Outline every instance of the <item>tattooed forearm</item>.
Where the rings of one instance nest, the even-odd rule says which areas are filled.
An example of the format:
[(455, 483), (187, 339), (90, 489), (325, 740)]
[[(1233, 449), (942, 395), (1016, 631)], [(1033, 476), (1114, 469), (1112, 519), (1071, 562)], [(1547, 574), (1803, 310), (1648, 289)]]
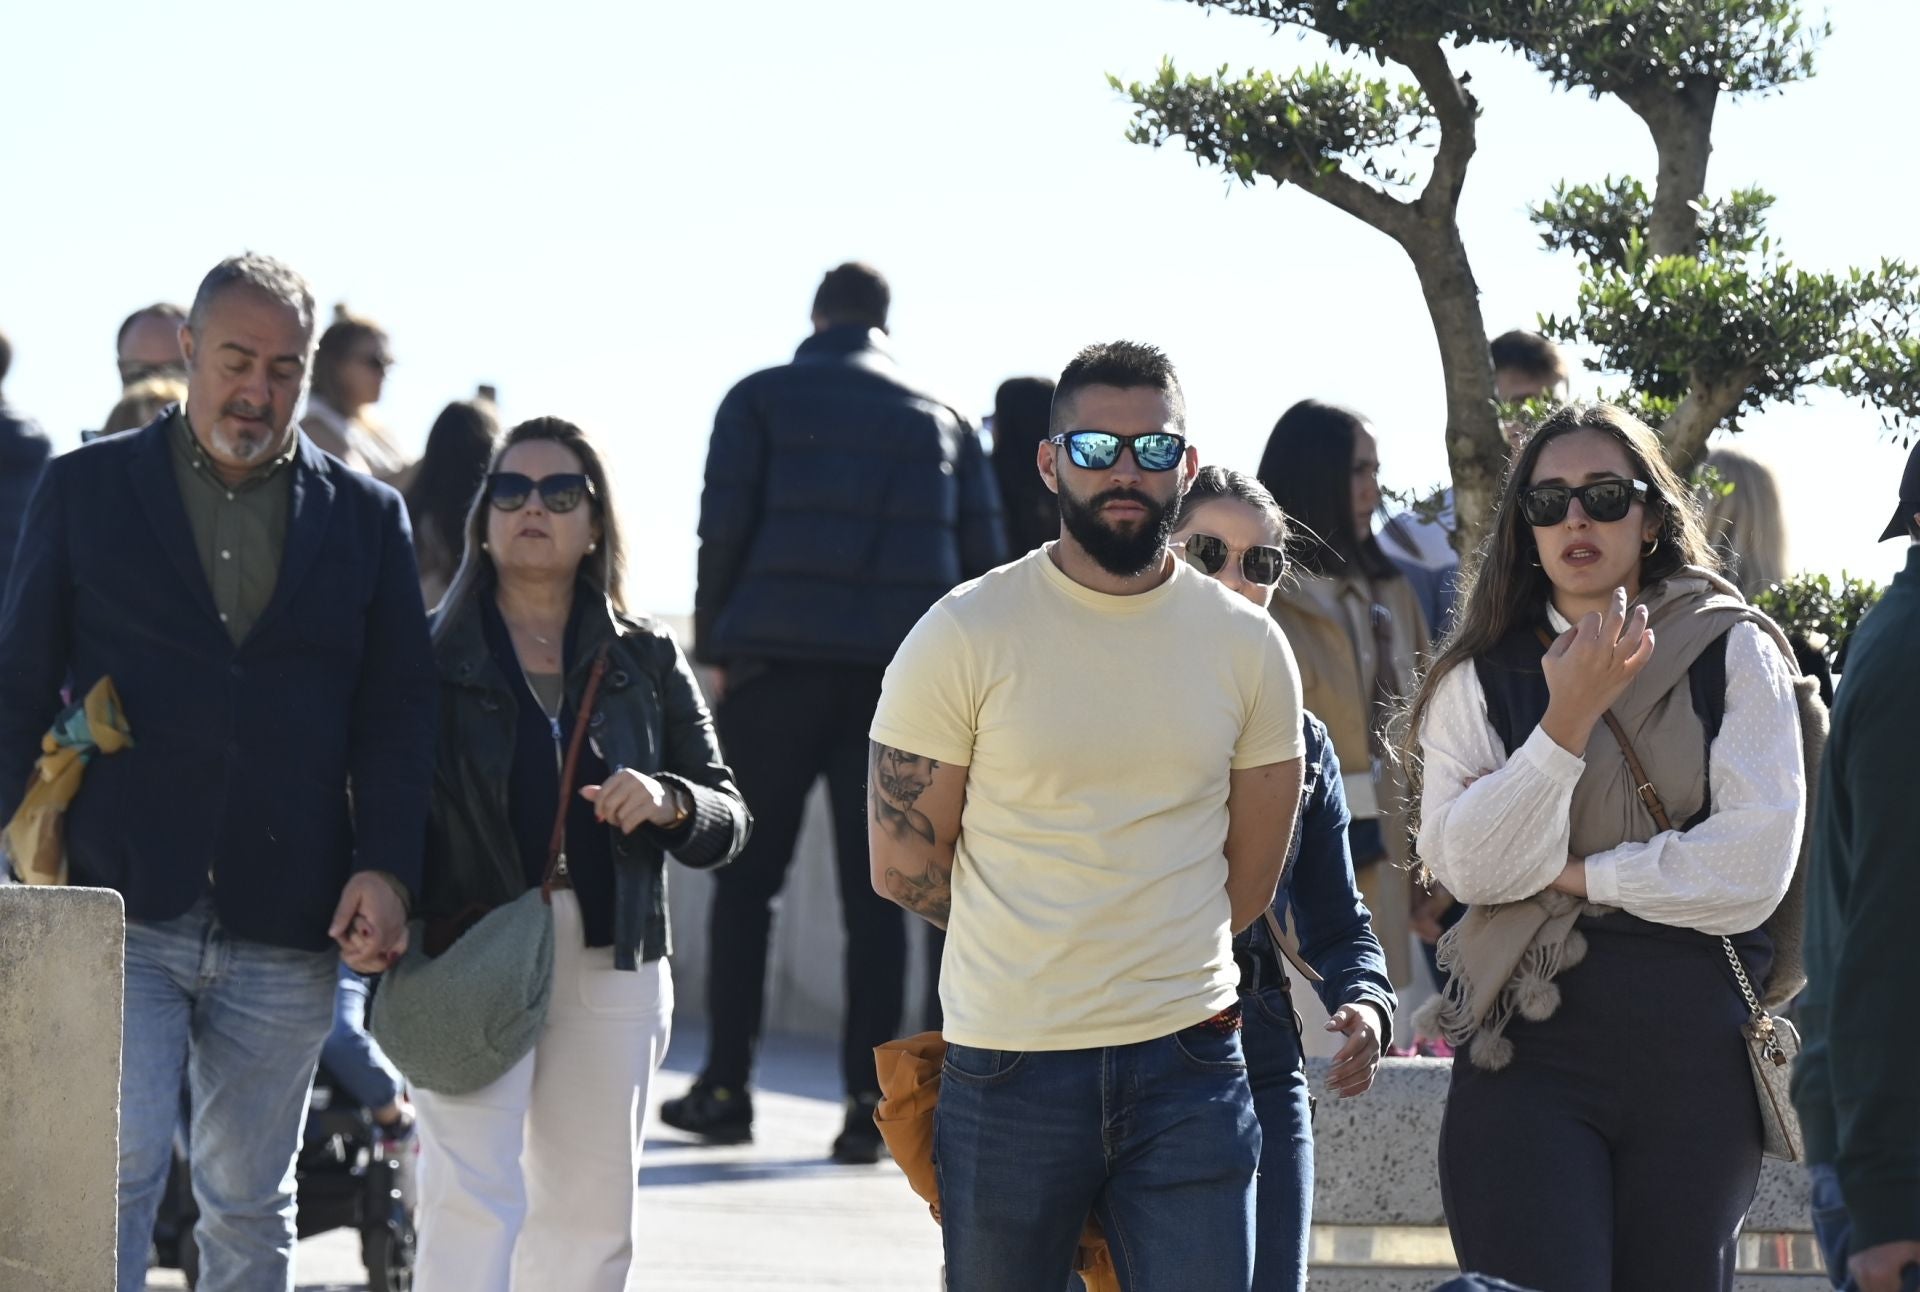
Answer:
[(888, 867), (885, 877), (888, 893), (896, 903), (944, 928), (951, 910), (951, 877), (948, 869), (930, 861), (925, 871), (918, 875), (907, 875), (897, 868)]
[(935, 832), (930, 820), (913, 806), (931, 785), (940, 764), (936, 761), (874, 742), (871, 748), (870, 767), (870, 800), (873, 821), (900, 843), (911, 843), (916, 840), (928, 844), (935, 843)]
[(871, 745), (868, 789), (870, 872), (875, 890), (883, 897), (945, 929), (952, 905), (952, 876), (963, 807), (966, 766), (947, 766), (931, 758), (876, 742)]

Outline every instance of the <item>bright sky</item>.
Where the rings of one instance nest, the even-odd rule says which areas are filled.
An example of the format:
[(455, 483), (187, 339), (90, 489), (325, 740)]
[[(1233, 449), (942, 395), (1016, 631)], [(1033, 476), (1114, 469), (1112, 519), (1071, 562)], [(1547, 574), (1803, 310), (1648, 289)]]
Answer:
[[(1103, 78), (1145, 76), (1169, 53), (1186, 69), (1288, 67), (1321, 58), (1321, 44), (1169, 0), (983, 0), (939, 7), (891, 0), (739, 0), (726, 4), (330, 3), (324, 6), (105, 2), (15, 6), (0, 55), (0, 153), (7, 173), (0, 320), (16, 349), (6, 397), (70, 447), (114, 402), (113, 333), (127, 311), (158, 298), (187, 302), (207, 267), (242, 247), (286, 258), (313, 281), (325, 314), (341, 299), (388, 328), (398, 360), (379, 412), (403, 442), (418, 446), (440, 405), (493, 382), (509, 422), (548, 412), (579, 421), (608, 445), (635, 561), (636, 604), (675, 613), (691, 606), (699, 486), (712, 410), (734, 379), (791, 356), (820, 272), (845, 258), (870, 259), (892, 279), (896, 353), (962, 409), (983, 413), (1004, 376), (1056, 372), (1082, 343), (1123, 336), (1159, 342), (1180, 365), (1204, 458), (1251, 468), (1279, 411), (1306, 395), (1352, 403), (1376, 422), (1389, 485), (1426, 486), (1445, 475), (1437, 346), (1410, 267), (1394, 244), (1296, 190), (1239, 189), (1175, 148), (1153, 152), (1124, 142), (1129, 109)], [(1777, 194), (1774, 235), (1811, 268), (1920, 257), (1915, 178), (1901, 165), (1920, 9), (1886, 0), (1833, 0), (1817, 78), (1774, 98), (1721, 104), (1711, 188), (1759, 184)], [(1617, 103), (1558, 94), (1519, 60), (1483, 54), (1464, 63), (1485, 109), (1462, 216), (1491, 332), (1570, 308), (1573, 264), (1540, 250), (1524, 210), (1559, 181), (1654, 171), (1645, 130)], [(1903, 455), (1870, 412), (1826, 396), (1755, 420), (1746, 442), (1783, 472), (1796, 565), (1887, 577), (1906, 553), (1871, 541), (1892, 510)]]

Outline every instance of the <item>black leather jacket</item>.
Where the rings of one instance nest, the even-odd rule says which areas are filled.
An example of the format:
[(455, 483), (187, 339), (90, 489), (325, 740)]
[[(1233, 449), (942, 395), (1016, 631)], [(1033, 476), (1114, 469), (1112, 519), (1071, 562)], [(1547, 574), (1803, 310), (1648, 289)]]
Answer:
[[(584, 583), (575, 595), (597, 598), (583, 616), (565, 687), (571, 703), (578, 705), (600, 644), (611, 642), (608, 665), (588, 728), (608, 767), (627, 767), (676, 783), (690, 794), (695, 808), (688, 822), (672, 833), (645, 825), (627, 835), (610, 826), (614, 867), (614, 947), (616, 968), (628, 969), (671, 953), (664, 854), (694, 868), (715, 868), (736, 856), (750, 832), (750, 815), (722, 755), (712, 722), (685, 656), (666, 628), (617, 616)], [(516, 692), (502, 675), (483, 636), (477, 603), (468, 600), (444, 626), (436, 623), (435, 650), (440, 679), (440, 724), (422, 898), (416, 913), (429, 920), (459, 915), (474, 903), (490, 907), (516, 898), (528, 885), (508, 815), (507, 786), (515, 750)]]
[(1006, 558), (998, 494), (985, 452), (970, 423), (950, 406), (908, 384), (879, 344), (883, 334), (856, 326), (830, 328), (807, 339), (792, 363), (753, 374), (736, 385), (720, 405), (710, 446), (702, 498), (694, 652), (704, 662), (724, 664), (753, 660), (792, 660), (884, 666), (922, 613), (954, 586), (986, 572)]

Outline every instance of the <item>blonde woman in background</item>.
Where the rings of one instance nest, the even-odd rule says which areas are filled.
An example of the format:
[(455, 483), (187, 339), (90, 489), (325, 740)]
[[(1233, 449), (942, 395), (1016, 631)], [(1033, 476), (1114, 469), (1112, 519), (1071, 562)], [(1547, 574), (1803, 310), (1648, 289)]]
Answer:
[(1743, 448), (1721, 447), (1709, 453), (1705, 464), (1718, 476), (1717, 484), (1703, 484), (1700, 492), (1706, 538), (1721, 559), (1726, 577), (1749, 599), (1788, 575), (1788, 538), (1779, 482), (1771, 468)]
[(90, 440), (142, 428), (152, 422), (170, 405), (186, 402), (187, 386), (183, 380), (169, 375), (156, 375), (144, 378), (127, 387), (100, 429), (83, 437)]
[(321, 337), (313, 357), (311, 386), (301, 430), (322, 449), (355, 470), (401, 487), (397, 480), (408, 467), (405, 457), (368, 411), (381, 397), (386, 373), (393, 363), (386, 333), (371, 321), (352, 315), (343, 304), (335, 306), (334, 320)]
[[(1718, 477), (1698, 488), (1704, 533), (1727, 577), (1749, 601), (1790, 575), (1787, 528), (1779, 479), (1768, 465), (1744, 449), (1722, 447), (1710, 453), (1705, 463)], [(1830, 707), (1834, 701), (1833, 664), (1827, 656), (1828, 642), (1815, 634), (1816, 641), (1789, 625), (1783, 625), (1801, 673), (1818, 681), (1823, 702)]]

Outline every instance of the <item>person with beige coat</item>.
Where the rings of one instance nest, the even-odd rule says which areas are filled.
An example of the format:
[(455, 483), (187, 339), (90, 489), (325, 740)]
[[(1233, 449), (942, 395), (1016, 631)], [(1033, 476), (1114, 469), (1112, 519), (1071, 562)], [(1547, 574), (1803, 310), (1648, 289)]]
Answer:
[(1279, 590), (1271, 609), (1294, 650), (1300, 668), (1305, 706), (1324, 720), (1334, 741), (1353, 821), (1349, 834), (1356, 874), (1396, 987), (1412, 983), (1410, 920), (1414, 895), (1405, 809), (1407, 788), (1394, 760), (1386, 756), (1386, 725), (1397, 704), (1411, 691), (1418, 663), (1429, 647), (1429, 633), (1417, 592), (1379, 546), (1371, 527), (1380, 502), (1377, 443), (1363, 418), (1349, 409), (1305, 399), (1287, 410), (1270, 435), (1258, 474), (1303, 535), (1294, 554), (1296, 573)]

